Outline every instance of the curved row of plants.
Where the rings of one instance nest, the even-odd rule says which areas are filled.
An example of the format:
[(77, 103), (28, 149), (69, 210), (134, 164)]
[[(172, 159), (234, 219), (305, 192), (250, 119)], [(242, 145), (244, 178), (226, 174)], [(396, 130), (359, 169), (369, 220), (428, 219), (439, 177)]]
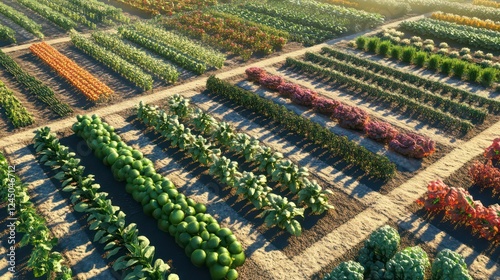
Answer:
[(62, 28), (66, 30), (70, 30), (73, 28), (77, 27), (77, 24), (72, 20), (58, 12), (43, 4), (42, 4), (35, 0), (17, 0), (17, 2), (37, 13), (48, 20), (54, 23)]
[[(179, 116), (174, 114), (169, 115), (164, 111), (148, 105), (144, 106), (141, 102), (138, 109), (138, 118), (144, 123), (153, 128), (173, 144), (185, 152), (194, 160), (206, 166), (210, 166), (210, 175), (218, 179), (224, 184), (231, 188), (235, 189), (237, 195), (241, 195), (253, 204), (256, 209), (263, 210), (263, 215), (265, 215), (265, 221), (267, 226), (277, 226), (288, 231), (291, 235), (300, 236), (302, 232), (302, 228), (297, 218), (304, 216), (304, 208), (298, 208), (294, 202), (289, 202), (287, 198), (273, 193), (273, 190), (268, 186), (266, 177), (262, 175), (256, 175), (252, 172), (245, 172), (241, 173), (237, 162), (231, 160), (221, 155), (221, 151), (213, 146), (208, 139), (200, 135), (193, 135), (189, 129), (179, 122)], [(319, 192), (317, 198), (322, 200), (317, 203), (311, 203), (311, 206), (317, 206), (318, 214), (333, 207), (327, 204), (326, 193)], [(302, 192), (307, 195), (307, 190)], [(306, 201), (299, 200), (304, 204)], [(309, 188), (306, 185), (304, 189)]]
[(419, 67), (424, 67), (429, 70), (442, 73), (447, 76), (453, 76), (460, 79), (464, 79), (469, 82), (479, 83), (487, 87), (493, 86), (498, 80), (500, 71), (494, 68), (490, 67), (483, 68), (479, 65), (456, 58), (452, 58), (444, 55), (436, 54), (430, 54), (424, 50), (420, 50), (413, 46), (402, 46), (395, 44), (388, 40), (381, 40), (377, 37), (367, 37), (361, 36), (356, 39), (356, 47), (365, 51), (378, 54), (384, 57), (389, 57)]
[(9, 41), (13, 43), (16, 43), (16, 32), (11, 28), (7, 26), (0, 24), (0, 41)]
[(235, 268), (244, 264), (245, 256), (242, 247), (230, 229), (221, 227), (214, 217), (206, 212), (206, 206), (193, 200), (178, 192), (174, 184), (168, 179), (157, 173), (152, 162), (139, 151), (129, 146), (114, 132), (114, 128), (104, 122), (97, 116), (93, 114), (92, 118), (87, 116), (78, 116), (77, 121), (72, 128), (75, 133), (86, 141), (97, 157), (110, 167), (114, 176), (117, 181), (127, 181), (126, 190), (137, 202), (142, 204), (144, 212), (157, 220), (159, 228), (175, 237), (176, 242), (184, 249), (186, 254), (196, 266), (208, 266), (213, 279), (236, 279), (238, 274)]
[(421, 89), (415, 86), (371, 71), (342, 61), (335, 58), (328, 57), (310, 52), (306, 52), (305, 56), (305, 60), (313, 63), (327, 67), (354, 77), (362, 81), (371, 81), (372, 83), (392, 92), (396, 92), (409, 98), (414, 99), (424, 104), (427, 104), (437, 110), (448, 113), (462, 119), (465, 119), (475, 123), (483, 123), (489, 113), (485, 110), (476, 108), (457, 102), (448, 98), (437, 95)]
[(247, 162), (256, 164), (260, 172), (266, 172), (268, 177), (271, 181), (275, 181), (288, 188), (291, 193), (298, 195), (298, 204), (306, 205), (311, 210), (313, 214), (322, 214), (323, 212), (334, 207), (328, 204), (328, 199), (325, 194), (333, 194), (328, 190), (322, 190), (322, 188), (316, 181), (308, 179), (309, 175), (308, 169), (297, 165), (287, 159), (284, 159), (283, 154), (276, 152), (256, 139), (247, 134), (241, 132), (237, 133), (235, 129), (226, 122), (218, 122), (214, 117), (198, 108), (195, 110), (189, 105), (189, 101), (178, 95), (174, 95), (169, 101), (169, 109), (177, 115), (180, 120), (189, 124), (197, 130), (210, 138), (210, 140), (240, 155)]
[(386, 180), (394, 176), (396, 171), (396, 166), (383, 156), (372, 153), (357, 143), (350, 141), (344, 136), (340, 136), (336, 135), (328, 129), (310, 120), (298, 115), (282, 106), (260, 97), (253, 93), (221, 80), (211, 75), (207, 82), (207, 88), (210, 92), (228, 99), (245, 108), (268, 117), (272, 120), (282, 125), (286, 128), (327, 149), (334, 155), (340, 157), (346, 162), (357, 166), (368, 175), (381, 179)]
[(4, 109), (6, 114), (8, 118), (15, 128), (24, 127), (30, 125), (34, 123), (34, 119), (32, 115), (21, 103), (15, 96), (13, 92), (9, 89), (6, 86), (1, 80), (0, 83), (0, 106)]
[(138, 67), (134, 65), (117, 55), (100, 46), (73, 30), (70, 35), (71, 40), (76, 47), (104, 64), (119, 74), (126, 79), (145, 90), (150, 90), (153, 86), (153, 78), (144, 72)]
[(273, 28), (287, 32), (290, 34), (290, 40), (302, 43), (307, 46), (309, 46), (323, 42), (343, 33), (348, 30), (340, 26), (337, 32), (326, 31), (313, 26), (309, 26), (283, 19), (279, 17), (257, 12), (247, 9), (242, 5), (237, 6), (235, 5), (218, 5), (212, 9), (222, 12), (228, 13), (253, 22), (257, 22)]
[(427, 273), (429, 267), (433, 280), (446, 280), (450, 279), (459, 280), (470, 280), (474, 279), (470, 276), (463, 256), (448, 249), (444, 249), (437, 254), (431, 266), (426, 252), (420, 246), (408, 247), (398, 252), (401, 238), (397, 230), (387, 225), (386, 225), (370, 233), (369, 237), (365, 241), (357, 256), (357, 262), (353, 261), (344, 262), (335, 267), (332, 272), (325, 275), (323, 280), (327, 280), (350, 279), (354, 280), (375, 279), (385, 279), (390, 280), (403, 279), (422, 280), (426, 279)]
[(193, 72), (197, 74), (203, 74), (207, 69), (207, 65), (203, 62), (201, 62), (191, 57), (186, 55), (175, 48), (169, 47), (171, 46), (161, 44), (156, 41), (144, 36), (139, 32), (129, 29), (121, 28), (120, 26), (119, 30), (120, 36), (139, 45), (144, 47), (169, 60), (176, 64), (185, 69)]
[(178, 275), (169, 273), (170, 266), (160, 259), (154, 260), (155, 249), (144, 235), (140, 237), (136, 224), (127, 224), (125, 220), (126, 215), (118, 206), (114, 206), (107, 193), (100, 191), (100, 185), (95, 182), (93, 175), (84, 175), (85, 167), (79, 164), (80, 160), (75, 157), (75, 153), (69, 151), (68, 147), (61, 145), (55, 134), (50, 132), (50, 128), (46, 127), (36, 131), (33, 142), (40, 163), (49, 166), (56, 173), (55, 178), (61, 182), (62, 191), (71, 193), (70, 199), (75, 211), (88, 214), (87, 220), (90, 224), (90, 229), (96, 231), (93, 241), (104, 244), (106, 259), (119, 256), (114, 260), (113, 267), (114, 271), (122, 271), (124, 279), (139, 279), (139, 278), (160, 280), (164, 279), (173, 280), (179, 280)]
[(200, 40), (205, 43), (213, 47), (220, 49), (224, 49), (242, 57), (244, 60), (248, 60), (254, 52), (261, 52), (268, 54), (280, 49), (286, 44), (289, 37), (289, 33), (245, 20), (229, 14), (213, 11), (208, 12), (198, 12), (172, 17), (164, 20), (165, 26)]
[(492, 30), (496, 31), (500, 31), (500, 23), (489, 20), (483, 20), (476, 18), (471, 18), (466, 16), (462, 16), (458, 15), (439, 12), (435, 12), (437, 13), (432, 13), (431, 18), (433, 19), (450, 22), (474, 27), (479, 28), (483, 28)]
[(219, 69), (222, 68), (227, 57), (221, 52), (203, 45), (185, 36), (179, 34), (173, 31), (167, 31), (159, 27), (145, 23), (139, 22), (132, 25), (122, 27), (119, 31), (123, 29), (123, 28), (132, 30), (161, 44), (169, 46), (176, 49), (181, 52), (196, 59), (197, 60)]
[(50, 109), (60, 116), (67, 116), (73, 112), (71, 108), (67, 104), (63, 103), (56, 97), (54, 93), (49, 87), (45, 85), (39, 80), (33, 76), (23, 70), (12, 58), (0, 50), (0, 64), (21, 84), (28, 89), (28, 91), (41, 101), (47, 105)]
[(416, 158), (423, 158), (432, 155), (435, 151), (435, 142), (415, 133), (401, 133), (396, 129), (392, 127), (389, 123), (371, 120), (367, 112), (358, 107), (350, 106), (329, 98), (318, 96), (317, 92), (300, 86), (296, 84), (287, 82), (280, 76), (267, 74), (265, 70), (257, 67), (251, 67), (246, 70), (247, 79), (258, 83), (269, 89), (277, 91), (283, 96), (289, 98), (295, 103), (304, 106), (311, 107), (316, 111), (337, 120), (340, 126), (348, 129), (359, 130), (363, 131), (367, 137), (376, 141), (386, 144), (395, 151), (405, 156)]
[(114, 35), (102, 32), (93, 32), (92, 37), (96, 43), (118, 55), (129, 62), (139, 66), (144, 70), (170, 83), (175, 83), (179, 77), (179, 73), (175, 67), (169, 64), (155, 58), (143, 51), (125, 43), (118, 37)]
[(30, 51), (56, 71), (57, 73), (68, 81), (88, 99), (95, 102), (96, 101), (107, 98), (114, 93), (109, 87), (87, 71), (82, 68), (72, 60), (62, 54), (49, 44), (42, 42), (30, 46)]
[(44, 36), (41, 30), (42, 26), (31, 19), (22, 13), (9, 6), (5, 4), (0, 2), (0, 13), (22, 27), (26, 30), (39, 38), (43, 39)]
[(411, 112), (412, 116), (428, 123), (441, 129), (452, 130), (458, 131), (464, 134), (471, 130), (473, 126), (471, 122), (464, 120), (458, 118), (437, 110), (431, 107), (412, 100), (400, 94), (390, 92), (382, 88), (346, 75), (338, 71), (327, 69), (317, 64), (297, 60), (289, 57), (286, 61), (286, 65), (314, 76), (319, 77), (327, 78), (334, 83), (347, 86), (352, 89), (356, 89), (368, 95), (371, 100), (382, 100), (390, 104), (398, 106), (398, 110), (406, 112)]
[(455, 99), (468, 104), (472, 106), (485, 108), (491, 113), (500, 113), (500, 101), (480, 96), (465, 90), (454, 87), (442, 82), (428, 79), (411, 73), (403, 71), (366, 59), (360, 58), (360, 57), (350, 53), (327, 47), (322, 47), (322, 53), (331, 57), (348, 62), (357, 66), (365, 68), (374, 72), (380, 72), (385, 75), (393, 77), (402, 81), (408, 82), (415, 85), (423, 87), (428, 90), (450, 98), (451, 99)]
[(455, 41), (462, 44), (478, 47), (483, 49), (496, 50), (500, 50), (500, 32), (464, 25), (427, 18), (416, 21), (405, 21), (400, 24), (401, 29), (420, 35), (432, 36), (438, 38)]
[[(36, 208), (30, 200), (27, 185), (22, 183), (20, 179), (15, 173), (15, 166), (12, 168), (4, 156), (0, 153), (0, 197), (2, 201), (15, 206), (12, 210), (10, 206), (4, 209), (11, 218), (17, 218), (15, 232), (23, 234), (23, 238), (18, 243), (19, 247), (23, 247), (27, 245), (31, 245), (32, 249), (27, 263), (27, 267), (32, 270), (35, 277), (40, 277), (45, 276), (49, 279), (56, 279), (67, 280), (72, 279), (72, 272), (70, 268), (63, 263), (65, 262), (61, 253), (54, 250), (54, 248), (57, 244), (57, 238), (52, 237), (46, 221), (42, 216), (38, 214)], [(15, 211), (15, 216), (12, 215), (10, 211)]]

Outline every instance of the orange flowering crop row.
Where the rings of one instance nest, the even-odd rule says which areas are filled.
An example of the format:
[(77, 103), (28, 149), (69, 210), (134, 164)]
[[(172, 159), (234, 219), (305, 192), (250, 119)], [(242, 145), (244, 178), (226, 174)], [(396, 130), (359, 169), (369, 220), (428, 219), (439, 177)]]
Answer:
[(475, 18), (471, 18), (466, 16), (461, 16), (459, 15), (436, 12), (431, 15), (431, 18), (444, 21), (451, 22), (463, 25), (466, 25), (479, 28), (483, 28), (498, 31), (500, 31), (500, 24), (496, 22), (489, 20), (483, 20)]
[(100, 99), (109, 97), (110, 95), (114, 93), (111, 89), (87, 71), (80, 67), (75, 62), (64, 55), (51, 46), (43, 42), (41, 43), (34, 44), (29, 48), (34, 54), (46, 63), (60, 75), (66, 79), (89, 99), (95, 102)]
[(500, 8), (500, 3), (494, 1), (486, 0), (474, 0), (473, 3), (475, 5), (477, 5), (489, 7)]

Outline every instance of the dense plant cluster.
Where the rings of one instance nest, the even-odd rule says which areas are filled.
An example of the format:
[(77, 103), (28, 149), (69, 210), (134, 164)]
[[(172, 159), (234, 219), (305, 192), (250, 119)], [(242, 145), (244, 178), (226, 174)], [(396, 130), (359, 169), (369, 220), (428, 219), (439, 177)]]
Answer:
[(166, 2), (163, 0), (152, 0), (148, 1), (136, 0), (117, 0), (117, 1), (154, 15), (163, 14), (170, 16), (177, 13), (185, 11), (197, 11), (209, 6), (216, 5), (218, 0), (187, 0)]
[(12, 29), (10, 27), (6, 26), (0, 24), (0, 41), (5, 41), (3, 40), (9, 41), (13, 43), (16, 43), (16, 32)]
[(7, 88), (5, 84), (0, 80), (0, 105), (5, 111), (5, 113), (12, 124), (16, 128), (22, 127), (30, 125), (34, 123), (34, 119), (31, 113), (24, 107), (11, 90)]
[(493, 9), (489, 7), (474, 5), (470, 3), (462, 3), (458, 4), (448, 0), (403, 0), (403, 2), (408, 3), (411, 7), (414, 12), (421, 13), (425, 13), (439, 11), (456, 14), (464, 16), (475, 17), (482, 19), (488, 19), (496, 21), (500, 21), (500, 11), (497, 9)]
[(3, 3), (0, 3), (0, 13), (22, 27), (26, 30), (39, 38), (43, 39), (45, 37), (41, 31), (42, 28), (41, 25), (32, 20), (22, 13), (7, 5)]
[(469, 170), (469, 177), (473, 180), (474, 184), (482, 188), (490, 188), (496, 194), (500, 193), (500, 170), (498, 167), (498, 162), (500, 159), (500, 138), (496, 138), (493, 142), (489, 147), (485, 149), (484, 156), (486, 161), (482, 163), (477, 161), (473, 165)]
[[(62, 279), (67, 280), (72, 279), (72, 272), (70, 268), (63, 264), (64, 261), (61, 253), (53, 249), (57, 244), (57, 238), (52, 237), (46, 221), (43, 217), (38, 214), (35, 205), (31, 202), (28, 190), (28, 186), (22, 182), (18, 176), (14, 174), (12, 167), (4, 156), (0, 153), (0, 198), (3, 202), (15, 205), (17, 217), (15, 230), (19, 233), (23, 233), (23, 238), (18, 242), (19, 248), (28, 245), (32, 246), (29, 258), (26, 262), (28, 268), (32, 270), (35, 277), (41, 277), (45, 275), (47, 279)], [(7, 212), (7, 207), (3, 210)]]
[(461, 16), (453, 14), (449, 14), (440, 12), (435, 12), (437, 13), (432, 13), (431, 18), (444, 21), (456, 23), (458, 24), (471, 26), (473, 27), (489, 29), (496, 31), (500, 31), (500, 23), (489, 20), (483, 20), (476, 18), (472, 18), (464, 16)]
[(39, 14), (43, 17), (51, 21), (65, 30), (69, 30), (76, 27), (78, 25), (74, 21), (60, 13), (41, 3), (35, 0), (18, 0), (19, 3), (35, 12)]
[[(152, 162), (143, 156), (141, 152), (129, 146), (114, 132), (114, 128), (103, 122), (95, 114), (92, 118), (87, 116), (77, 116), (78, 121), (73, 125), (73, 131), (85, 140), (97, 157), (110, 167), (116, 180), (127, 182), (126, 190), (138, 202), (142, 204), (145, 213), (154, 217), (159, 222), (157, 227), (175, 237), (176, 242), (184, 249), (186, 254), (196, 266), (208, 266), (213, 279), (237, 279), (237, 273), (234, 268), (242, 265), (245, 260), (245, 255), (240, 244), (229, 228), (222, 228), (213, 216), (206, 213), (206, 206), (191, 199), (180, 193), (171, 181), (157, 173)], [(182, 125), (178, 125), (169, 132), (174, 143), (183, 149), (188, 147), (191, 140)], [(201, 143), (199, 152), (207, 146)], [(105, 138), (98, 135), (106, 136)]]
[(287, 109), (271, 101), (262, 98), (251, 92), (247, 91), (223, 81), (211, 75), (207, 82), (207, 87), (210, 92), (226, 98), (246, 108), (263, 115), (306, 138), (313, 142), (321, 145), (334, 154), (342, 158), (348, 163), (356, 165), (367, 174), (384, 180), (392, 177), (396, 170), (395, 165), (389, 161), (386, 157), (372, 153), (365, 148), (354, 142), (349, 140), (344, 136), (337, 136), (328, 129), (312, 121), (302, 117)]
[(126, 216), (118, 207), (113, 205), (107, 193), (99, 191), (100, 185), (95, 183), (94, 175), (84, 175), (85, 167), (79, 164), (80, 160), (75, 157), (75, 153), (69, 151), (68, 147), (61, 145), (56, 135), (50, 132), (50, 128), (46, 127), (35, 131), (34, 146), (40, 163), (48, 166), (57, 173), (54, 177), (61, 182), (62, 191), (71, 193), (71, 201), (74, 206), (75, 211), (88, 214), (90, 229), (95, 231), (94, 242), (105, 244), (106, 258), (120, 256), (113, 262), (113, 269), (124, 273), (123, 278), (144, 278), (160, 280), (166, 279), (171, 280), (179, 280), (178, 275), (169, 273), (170, 268), (162, 259), (157, 259), (153, 263), (155, 248), (149, 245), (149, 240), (144, 236), (139, 236), (136, 224), (127, 224), (125, 220)]
[(67, 80), (77, 89), (85, 95), (88, 100), (95, 101), (107, 98), (114, 93), (111, 89), (87, 71), (80, 67), (72, 60), (62, 54), (54, 48), (43, 41), (42, 43), (34, 44), (29, 49), (38, 57), (46, 63), (60, 75)]

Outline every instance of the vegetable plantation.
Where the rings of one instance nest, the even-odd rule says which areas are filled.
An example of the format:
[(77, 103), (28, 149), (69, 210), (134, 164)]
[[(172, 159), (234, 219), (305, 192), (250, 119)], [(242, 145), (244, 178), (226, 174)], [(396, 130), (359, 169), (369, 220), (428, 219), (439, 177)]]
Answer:
[(209, 280), (260, 279), (323, 280), (356, 279), (467, 280), (500, 279), (499, 195), (500, 189), (500, 7), (496, 1), (482, 0), (259, 0), (255, 1), (195, 0), (106, 1), (100, 0), (7, 0), (0, 2), (0, 215), (1, 225), (0, 269), (3, 279), (102, 279)]

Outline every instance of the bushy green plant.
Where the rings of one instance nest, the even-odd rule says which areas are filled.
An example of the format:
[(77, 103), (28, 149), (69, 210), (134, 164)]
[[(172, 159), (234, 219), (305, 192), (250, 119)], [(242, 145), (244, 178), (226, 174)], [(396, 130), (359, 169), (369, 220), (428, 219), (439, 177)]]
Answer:
[(401, 59), (403, 62), (410, 63), (413, 61), (413, 58), (416, 52), (416, 49), (413, 47), (405, 47), (402, 52)]
[(453, 71), (453, 76), (460, 78), (464, 75), (467, 65), (465, 62), (458, 60), (454, 60)]
[(450, 279), (457, 280), (471, 280), (473, 279), (469, 274), (463, 257), (459, 254), (448, 249), (444, 249), (437, 254), (432, 266), (431, 270), (432, 274), (432, 280), (446, 280)]
[(323, 280), (363, 280), (364, 278), (363, 273), (364, 275), (364, 268), (359, 263), (352, 261), (343, 262), (333, 269), (332, 272), (324, 276)]
[(422, 67), (424, 66), (427, 59), (427, 53), (423, 51), (419, 51), (415, 54), (414, 61), (415, 65), (420, 66), (418, 67)]
[(378, 54), (379, 54), (385, 57), (388, 53), (390, 49), (391, 43), (387, 41), (384, 41), (380, 43), (378, 47)]
[(380, 42), (380, 39), (377, 37), (373, 37), (369, 39), (366, 45), (366, 48), (368, 52), (370, 52), (375, 53)]
[(367, 37), (361, 36), (356, 39), (356, 45), (358, 49), (364, 50), (366, 45), (367, 39)]
[(402, 51), (402, 47), (400, 46), (393, 46), (391, 49), (390, 53), (391, 57), (391, 58), (399, 60), (401, 56)]
[(441, 65), (440, 64), (440, 69), (441, 73), (446, 75), (450, 75), (452, 69), (453, 63), (453, 59), (443, 59)]
[(496, 82), (497, 76), (497, 72), (495, 69), (491, 68), (487, 68), (483, 70), (481, 75), (480, 78), (481, 84), (488, 87), (492, 85), (495, 80)]
[(395, 255), (399, 247), (400, 241), (400, 237), (397, 230), (387, 225), (386, 225), (374, 231), (365, 242), (358, 255), (358, 260), (365, 270), (365, 276), (369, 276), (373, 279), (381, 279), (384, 273), (385, 263)]
[(409, 247), (395, 254), (386, 264), (386, 271), (384, 275), (384, 279), (424, 280), (426, 270), (430, 265), (426, 252), (419, 246)]
[(467, 70), (466, 76), (467, 74), (467, 80), (470, 81), (475, 82), (477, 81), (479, 77), (481, 72), (481, 68), (478, 66), (474, 65), (470, 65)]
[(427, 68), (431, 70), (437, 70), (441, 62), (441, 56), (437, 55), (433, 55), (429, 57)]

